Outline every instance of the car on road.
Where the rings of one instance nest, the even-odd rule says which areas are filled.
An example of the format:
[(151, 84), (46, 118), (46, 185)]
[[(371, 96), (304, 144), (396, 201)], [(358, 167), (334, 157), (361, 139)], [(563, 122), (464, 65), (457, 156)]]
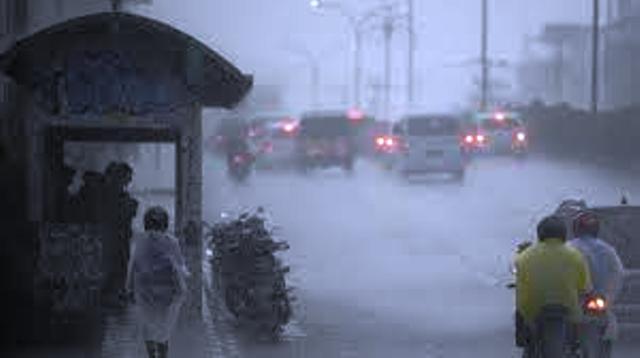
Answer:
[(529, 140), (526, 128), (517, 112), (503, 111), (476, 113), (475, 126), (471, 132), (466, 133), (465, 138), (465, 144), (476, 153), (485, 154), (508, 154), (523, 155), (527, 153), (529, 144)]
[(295, 163), (295, 156), (296, 140), (299, 130), (299, 121), (292, 118), (286, 118), (281, 120), (267, 123), (264, 126), (259, 136), (254, 139), (257, 149), (256, 168), (261, 169), (275, 169), (292, 167)]
[(458, 117), (449, 115), (425, 114), (407, 116), (394, 126), (393, 134), (398, 136), (398, 142), (399, 149), (396, 166), (401, 173), (406, 176), (414, 174), (437, 173), (449, 173), (459, 179), (463, 178), (465, 173), (465, 160), (460, 140), (461, 132), (461, 123)]
[(389, 170), (393, 168), (396, 157), (397, 158), (400, 148), (400, 138), (397, 136), (390, 133), (386, 134), (381, 134), (375, 137), (373, 145), (375, 149), (374, 159), (386, 169)]
[(357, 150), (355, 127), (347, 112), (307, 112), (301, 116), (296, 143), (297, 166), (303, 171), (316, 168), (340, 167), (346, 171), (352, 171), (355, 163)]

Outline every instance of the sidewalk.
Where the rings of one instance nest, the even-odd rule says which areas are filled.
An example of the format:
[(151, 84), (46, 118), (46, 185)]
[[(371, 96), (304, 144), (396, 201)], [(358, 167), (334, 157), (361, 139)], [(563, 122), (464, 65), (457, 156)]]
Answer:
[[(212, 279), (206, 274), (203, 289), (203, 310), (202, 314), (204, 327), (200, 328), (178, 325), (170, 343), (170, 357), (191, 358), (242, 358), (239, 341), (232, 320), (224, 308), (220, 298), (214, 293)], [(101, 358), (141, 358), (146, 356), (142, 338), (138, 333), (138, 329), (133, 306), (122, 317), (108, 317), (105, 323), (105, 332), (101, 350)], [(204, 267), (205, 272), (209, 272), (208, 262), (205, 262)]]
[[(88, 348), (76, 347), (51, 347), (25, 348), (10, 352), (0, 352), (0, 356), (16, 358), (145, 358), (146, 354), (143, 339), (140, 335), (135, 315), (135, 307), (131, 307), (119, 314), (110, 314), (103, 320), (103, 338), (101, 344), (90, 352)], [(203, 328), (185, 325), (177, 326), (171, 340), (169, 356), (179, 358), (238, 358), (242, 357), (233, 325), (223, 312), (217, 299), (206, 299), (210, 294), (205, 294), (205, 304), (203, 310)]]
[[(170, 343), (169, 357), (192, 358), (237, 358), (241, 357), (237, 340), (233, 331), (233, 326), (219, 312), (216, 301), (212, 300), (206, 303), (203, 308), (204, 330), (196, 327), (177, 327)], [(146, 357), (143, 339), (139, 334), (134, 308), (130, 308), (122, 317), (110, 317), (106, 320), (105, 333), (101, 349), (101, 358), (141, 358)]]

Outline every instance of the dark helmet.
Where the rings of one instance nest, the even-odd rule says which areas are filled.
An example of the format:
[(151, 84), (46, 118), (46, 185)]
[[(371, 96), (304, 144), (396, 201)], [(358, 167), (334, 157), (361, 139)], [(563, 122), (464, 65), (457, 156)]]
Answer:
[(168, 228), (169, 220), (169, 216), (166, 210), (160, 206), (156, 206), (148, 209), (144, 216), (144, 225), (145, 231), (158, 231), (165, 232)]
[(540, 241), (544, 241), (547, 239), (557, 239), (566, 240), (567, 233), (567, 229), (566, 225), (564, 221), (561, 217), (553, 215), (543, 218), (538, 225), (537, 230), (538, 238)]
[(598, 236), (600, 229), (600, 223), (599, 219), (596, 214), (590, 211), (584, 211), (577, 215), (573, 222), (573, 228), (574, 236), (577, 237), (589, 236), (594, 237)]

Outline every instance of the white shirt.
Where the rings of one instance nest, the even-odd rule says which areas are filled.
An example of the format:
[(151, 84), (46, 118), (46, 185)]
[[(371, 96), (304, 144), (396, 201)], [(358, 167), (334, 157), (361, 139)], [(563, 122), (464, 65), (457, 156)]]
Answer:
[(594, 289), (598, 293), (604, 295), (609, 302), (613, 303), (620, 292), (622, 288), (624, 276), (624, 267), (616, 251), (612, 246), (600, 239), (592, 237), (584, 237), (571, 240), (569, 244), (580, 251), (588, 262)]
[(155, 286), (161, 286), (163, 281), (167, 279), (163, 277), (158, 277), (157, 283), (152, 280), (148, 280), (148, 273), (153, 272), (153, 269), (156, 264), (159, 257), (158, 253), (165, 257), (169, 258), (173, 266), (175, 272), (178, 273), (178, 281), (184, 293), (186, 289), (186, 279), (189, 275), (177, 238), (167, 233), (155, 231), (148, 231), (138, 236), (133, 240), (132, 250), (127, 279), (127, 289), (133, 288), (138, 293), (148, 290), (154, 290)]

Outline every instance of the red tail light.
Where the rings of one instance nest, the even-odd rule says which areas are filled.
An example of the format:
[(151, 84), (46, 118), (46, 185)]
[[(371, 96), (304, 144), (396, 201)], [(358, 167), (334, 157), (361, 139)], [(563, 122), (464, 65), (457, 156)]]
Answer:
[(380, 137), (376, 137), (375, 142), (378, 148), (390, 149), (394, 147), (398, 144), (395, 138), (394, 138), (390, 136), (378, 136)]
[(588, 298), (586, 302), (585, 303), (585, 309), (588, 313), (595, 314), (600, 314), (604, 312), (608, 309), (608, 304), (605, 298), (601, 296), (594, 296), (589, 298)]
[(475, 139), (473, 135), (466, 135), (464, 138), (464, 143), (469, 144), (475, 143), (474, 142)]
[(290, 124), (286, 124), (283, 128), (284, 131), (289, 133), (294, 131), (296, 127), (295, 128), (295, 124), (289, 123)]

